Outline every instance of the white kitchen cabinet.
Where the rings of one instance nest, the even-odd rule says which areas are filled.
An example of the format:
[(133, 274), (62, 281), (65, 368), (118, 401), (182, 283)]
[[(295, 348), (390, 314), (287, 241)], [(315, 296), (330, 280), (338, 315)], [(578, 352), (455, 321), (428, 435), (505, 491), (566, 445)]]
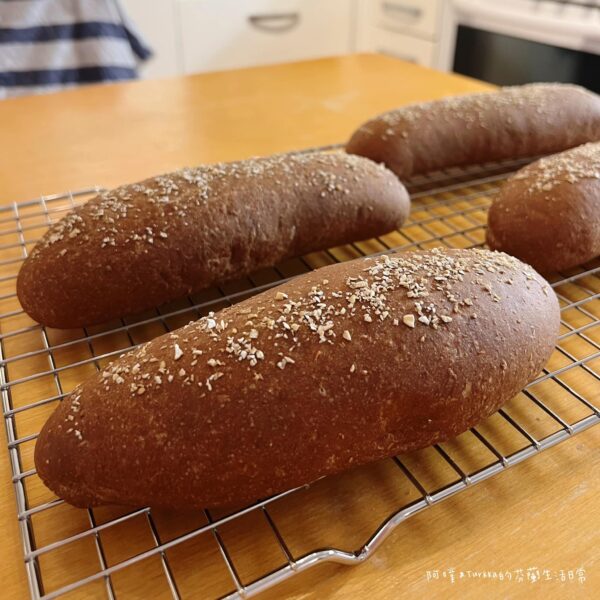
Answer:
[(184, 72), (189, 73), (237, 68), (241, 67), (307, 59), (342, 54), (352, 51), (353, 25), (353, 0), (245, 0), (179, 0), (180, 32)]
[(371, 0), (370, 5), (372, 15), (370, 20), (372, 24), (378, 27), (434, 41), (438, 37), (441, 0)]
[(147, 45), (153, 50), (154, 56), (140, 66), (140, 75), (144, 78), (155, 78), (176, 75), (182, 73), (182, 63), (176, 35), (178, 30), (176, 0), (154, 0), (150, 2), (146, 0), (120, 0), (120, 5), (135, 27), (139, 31)]
[(359, 0), (357, 15), (357, 47), (360, 51), (377, 52), (382, 53), (425, 66), (433, 67), (438, 66), (439, 60), (441, 21), (444, 8), (443, 0)]
[(372, 51), (390, 56), (424, 66), (434, 67), (437, 61), (438, 48), (438, 44), (435, 42), (412, 36), (391, 32), (384, 29), (373, 27), (369, 33), (370, 42)]
[(358, 51), (379, 52), (427, 66), (438, 66), (440, 27), (444, 0), (156, 0), (151, 3), (146, 0), (120, 0), (122, 7), (156, 55), (141, 68), (142, 77), (150, 78), (245, 67), (337, 55)]

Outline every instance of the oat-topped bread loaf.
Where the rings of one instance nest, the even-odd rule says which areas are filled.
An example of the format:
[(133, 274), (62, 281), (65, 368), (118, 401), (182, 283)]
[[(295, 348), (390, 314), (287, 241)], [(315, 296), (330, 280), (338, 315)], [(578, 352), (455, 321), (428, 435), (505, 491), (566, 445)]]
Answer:
[(578, 86), (562, 84), (531, 84), (522, 86), (503, 88), (498, 91), (445, 98), (441, 100), (405, 106), (378, 116), (361, 126), (353, 135), (347, 145), (347, 151), (384, 163), (401, 178), (454, 166), (465, 165), (558, 152), (591, 141), (600, 141), (600, 97)]
[(380, 235), (401, 226), (410, 209), (406, 190), (390, 171), (366, 159), (339, 153), (315, 153), (269, 157), (199, 167), (164, 175), (102, 193), (52, 226), (22, 266), (17, 283), (18, 298), (28, 314), (45, 325), (64, 328), (100, 323), (149, 308), (218, 283), (244, 276), (262, 267), (271, 266), (288, 257)]
[(600, 255), (600, 143), (582, 145), (574, 149), (541, 159), (520, 170), (505, 183), (489, 209), (488, 218), (487, 241), (491, 248), (502, 250), (528, 263), (541, 272), (551, 272), (569, 268), (588, 261)]
[(129, 353), (79, 387), (61, 403), (39, 434), (34, 457), (40, 478), (61, 497), (79, 507), (109, 503), (189, 508), (242, 503), (281, 491), (351, 467), (451, 438), (489, 416), (538, 374), (551, 353), (559, 329), (559, 307), (553, 291), (535, 271), (508, 255), (484, 250), (435, 250), (363, 259), (320, 269), (158, 338)]

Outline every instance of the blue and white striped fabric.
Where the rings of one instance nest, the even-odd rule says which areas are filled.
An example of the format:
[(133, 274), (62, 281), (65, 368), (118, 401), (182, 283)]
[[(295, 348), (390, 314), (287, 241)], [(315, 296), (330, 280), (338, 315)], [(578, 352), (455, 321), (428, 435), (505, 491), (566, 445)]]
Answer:
[(137, 78), (137, 62), (147, 59), (151, 54), (125, 17), (116, 0), (0, 0), (0, 98), (55, 90), (81, 84)]

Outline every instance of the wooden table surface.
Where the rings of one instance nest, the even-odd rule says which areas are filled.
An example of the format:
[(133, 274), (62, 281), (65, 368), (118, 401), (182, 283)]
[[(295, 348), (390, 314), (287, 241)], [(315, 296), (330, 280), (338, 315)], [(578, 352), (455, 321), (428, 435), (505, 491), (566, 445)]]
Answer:
[[(0, 175), (0, 202), (6, 203), (93, 185), (112, 186), (183, 166), (341, 142), (367, 117), (400, 104), (488, 88), (481, 83), (454, 75), (442, 74), (381, 56), (363, 55), (157, 81), (109, 85), (0, 102), (0, 136), (3, 158)], [(423, 596), (453, 598), (591, 598), (600, 587), (600, 478), (600, 428), (593, 428), (402, 523), (371, 559), (359, 567), (320, 566), (265, 594), (264, 598), (410, 598)], [(0, 570), (2, 597), (11, 600), (28, 596), (7, 453), (0, 451)], [(469, 580), (451, 583), (446, 579), (427, 581), (427, 571), (449, 569), (479, 571), (513, 571), (533, 567), (555, 571), (585, 568), (586, 582)], [(124, 597), (143, 598), (153, 594), (140, 581), (131, 580)], [(203, 597), (200, 589), (189, 597)]]

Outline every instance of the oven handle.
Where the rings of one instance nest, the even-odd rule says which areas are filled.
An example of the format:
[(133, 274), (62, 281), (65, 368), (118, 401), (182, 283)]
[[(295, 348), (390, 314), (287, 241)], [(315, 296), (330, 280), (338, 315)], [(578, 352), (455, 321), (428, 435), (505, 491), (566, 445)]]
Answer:
[[(492, 23), (502, 23), (521, 31), (526, 29), (540, 33), (546, 33), (550, 36), (563, 36), (596, 42), (600, 42), (600, 29), (595, 22), (580, 22), (568, 21), (562, 18), (556, 18), (545, 15), (535, 15), (528, 11), (503, 6), (499, 3), (491, 3), (487, 0), (452, 0), (453, 7), (458, 16), (466, 19), (465, 25), (470, 18), (476, 19), (481, 18)], [(522, 33), (519, 37), (523, 37)]]

